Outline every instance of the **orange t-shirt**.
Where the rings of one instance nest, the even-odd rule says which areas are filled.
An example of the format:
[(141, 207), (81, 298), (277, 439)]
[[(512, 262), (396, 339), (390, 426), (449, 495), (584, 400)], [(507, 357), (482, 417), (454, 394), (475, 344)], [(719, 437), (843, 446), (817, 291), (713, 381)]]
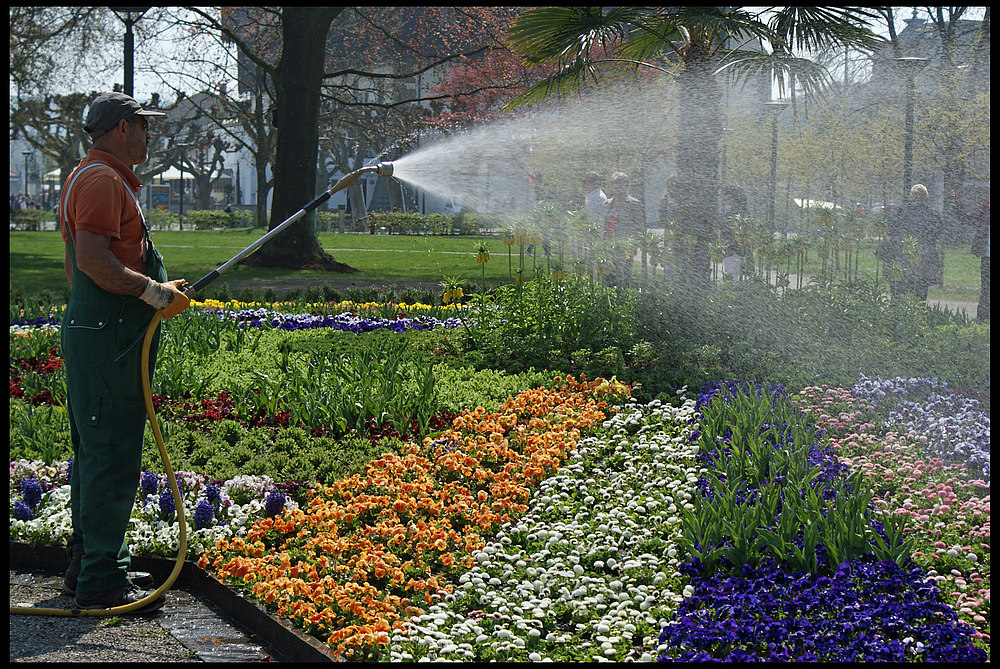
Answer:
[[(134, 194), (143, 186), (138, 178), (124, 163), (114, 156), (101, 150), (91, 149), (64, 184), (59, 211), (64, 212), (65, 224), (61, 226), (63, 241), (67, 242), (67, 227), (73, 236), (74, 246), (76, 239), (75, 230), (84, 230), (110, 238), (109, 249), (126, 267), (141, 273), (146, 273), (147, 263), (142, 260), (142, 255), (145, 233), (141, 214), (134, 199), (124, 188), (131, 188)], [(84, 172), (74, 182), (67, 201), (65, 201), (66, 187), (79, 169), (93, 163), (103, 163)]]

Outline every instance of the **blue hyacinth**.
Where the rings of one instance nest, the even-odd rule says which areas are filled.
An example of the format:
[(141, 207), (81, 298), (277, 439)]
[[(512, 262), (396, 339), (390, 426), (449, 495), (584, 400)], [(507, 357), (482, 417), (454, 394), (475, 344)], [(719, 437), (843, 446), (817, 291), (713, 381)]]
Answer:
[(140, 483), (140, 487), (145, 496), (156, 495), (159, 488), (159, 477), (151, 472), (145, 471), (141, 473)]
[(25, 503), (34, 510), (38, 507), (42, 497), (42, 490), (41, 485), (36, 478), (32, 477), (23, 480), (22, 485), (22, 495)]
[(202, 529), (211, 525), (215, 511), (214, 505), (208, 499), (204, 498), (198, 502), (193, 515), (193, 523), (196, 529)]
[(170, 488), (165, 487), (159, 496), (159, 507), (162, 515), (165, 518), (175, 511), (176, 507), (175, 506), (173, 497)]
[(22, 501), (15, 501), (13, 513), (16, 519), (24, 521), (31, 520), (34, 516), (34, 512), (31, 506)]
[(265, 510), (269, 517), (274, 517), (281, 513), (284, 508), (286, 497), (284, 493), (276, 489), (272, 489), (265, 497)]
[(73, 466), (73, 459), (72, 457), (67, 460), (67, 465), (66, 484), (71, 484), (71, 478)]
[(205, 496), (208, 501), (217, 506), (221, 501), (221, 489), (219, 485), (215, 484), (208, 484), (205, 489)]

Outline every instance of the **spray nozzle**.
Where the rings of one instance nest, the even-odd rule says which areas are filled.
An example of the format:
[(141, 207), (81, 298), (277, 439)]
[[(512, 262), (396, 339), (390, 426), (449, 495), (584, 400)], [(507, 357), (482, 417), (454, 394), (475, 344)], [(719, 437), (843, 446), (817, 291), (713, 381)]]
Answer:
[(384, 177), (392, 177), (394, 169), (393, 167), (393, 163), (387, 161), (379, 163), (375, 166), (375, 171), (377, 175)]

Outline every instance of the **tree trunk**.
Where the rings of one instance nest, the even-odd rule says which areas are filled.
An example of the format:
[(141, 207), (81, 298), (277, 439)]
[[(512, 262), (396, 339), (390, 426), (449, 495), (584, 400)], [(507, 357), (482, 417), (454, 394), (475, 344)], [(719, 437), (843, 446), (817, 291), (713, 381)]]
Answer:
[[(274, 185), (269, 230), (275, 228), (315, 198), (314, 186), (316, 177), (318, 152), (318, 120), (327, 33), (333, 20), (344, 8), (286, 7), (282, 11), (283, 51), (276, 70), (275, 83), (276, 98), (275, 121), (277, 136), (274, 175)], [(311, 212), (246, 259), (247, 263), (259, 266), (297, 268), (322, 268), (337, 271), (353, 271), (324, 252), (318, 242), (315, 223), (315, 212)]]
[(404, 212), (405, 208), (402, 190), (400, 183), (395, 180), (389, 180), (387, 184), (390, 201), (390, 207), (392, 211)]
[(707, 44), (695, 40), (692, 44), (679, 78), (680, 90), (678, 109), (682, 122), (678, 135), (678, 183), (677, 218), (680, 234), (694, 235), (695, 243), (689, 246), (684, 261), (685, 275), (681, 278), (697, 288), (708, 288), (711, 280), (711, 265), (709, 255), (709, 245), (718, 216), (718, 195), (719, 147), (722, 135), (721, 114), (721, 91), (715, 78)]
[(197, 196), (196, 201), (197, 208), (203, 210), (211, 210), (211, 173), (208, 174), (194, 175)]
[(347, 188), (350, 200), (351, 212), (350, 226), (352, 231), (365, 229), (365, 222), (367, 218), (367, 209), (364, 194), (363, 180), (359, 178)]
[(262, 228), (267, 224), (267, 200), (271, 187), (267, 182), (267, 173), (266, 164), (258, 160), (255, 165), (256, 180), (257, 186), (257, 198), (255, 210), (256, 225)]

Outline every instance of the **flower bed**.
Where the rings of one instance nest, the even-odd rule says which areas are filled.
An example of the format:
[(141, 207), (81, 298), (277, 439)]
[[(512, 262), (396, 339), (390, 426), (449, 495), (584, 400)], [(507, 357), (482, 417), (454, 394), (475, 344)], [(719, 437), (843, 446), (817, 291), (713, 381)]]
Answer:
[[(809, 564), (808, 553), (815, 552), (812, 571), (792, 568), (790, 564), (756, 552), (750, 564), (722, 560), (719, 569), (706, 570), (697, 558), (681, 568), (691, 576), (692, 596), (682, 603), (673, 621), (661, 632), (662, 660), (703, 661), (710, 659), (732, 661), (983, 661), (988, 654), (972, 640), (988, 643), (989, 635), (963, 622), (939, 589), (938, 580), (910, 559), (910, 544), (892, 536), (886, 516), (866, 513), (853, 519), (837, 499), (846, 492), (863, 500), (869, 494), (867, 480), (849, 474), (850, 488), (837, 485), (838, 468), (828, 461), (825, 441), (810, 448), (814, 472), (801, 479), (815, 489), (818, 480), (824, 493), (814, 496), (822, 512), (806, 522), (782, 552), (807, 553), (794, 562)], [(875, 428), (865, 417), (866, 404), (846, 391), (808, 388), (796, 400), (803, 408), (802, 415), (820, 417), (820, 424), (858, 436), (848, 427)], [(710, 431), (721, 424), (703, 420), (701, 428), (709, 431), (702, 443), (728, 444), (723, 453), (716, 453), (709, 470), (719, 467), (719, 461), (746, 458), (740, 425), (728, 420), (721, 423), (726, 433)], [(782, 389), (749, 389), (760, 394), (756, 412), (766, 418), (761, 433), (776, 434), (775, 448), (799, 448), (806, 445), (783, 438), (789, 433), (762, 408), (782, 403)], [(770, 470), (759, 488), (745, 479), (738, 498), (745, 524), (765, 502), (767, 485), (780, 478), (783, 485), (790, 472)], [(777, 505), (779, 520), (765, 514), (760, 530), (750, 533), (755, 542), (766, 535), (768, 548), (774, 545), (783, 527), (779, 517), (800, 485), (794, 484)], [(728, 491), (721, 476), (701, 482), (703, 504), (720, 506)], [(738, 525), (719, 544), (725, 558), (741, 554)], [(851, 534), (872, 536), (872, 550), (851, 558)], [(823, 541), (810, 543), (809, 536), (818, 525)], [(834, 546), (849, 559), (833, 560)], [(890, 556), (900, 549), (893, 561), (875, 557), (879, 552)], [(710, 390), (733, 393), (731, 384)], [(795, 496), (810, 499), (808, 487)], [(709, 515), (701, 513), (700, 523), (711, 522)], [(840, 458), (841, 464), (858, 465), (853, 460)], [(965, 609), (961, 617), (969, 620), (971, 610)], [(710, 547), (701, 546), (703, 558)], [(833, 451), (841, 445), (834, 438)]]
[(390, 639), (388, 658), (392, 661), (427, 659), (472, 660), (651, 660), (656, 650), (656, 635), (683, 597), (678, 566), (681, 560), (675, 541), (679, 528), (678, 506), (690, 505), (699, 471), (688, 439), (693, 402), (680, 407), (663, 406), (657, 401), (646, 407), (627, 405), (605, 423), (597, 436), (582, 439), (560, 471), (540, 484), (524, 517), (505, 525), (476, 557), (476, 564), (459, 578), (455, 591), (436, 599), (426, 612), (406, 620)]
[[(832, 447), (844, 464), (869, 476), (875, 491), (874, 504), (887, 513), (908, 519), (907, 534), (915, 541), (911, 557), (939, 584), (945, 600), (988, 641), (990, 602), (989, 588), (990, 564), (989, 418), (971, 403), (957, 396), (945, 399), (943, 386), (934, 379), (894, 379), (886, 381), (863, 379), (853, 391), (823, 387), (806, 388), (797, 400), (802, 411), (815, 417), (826, 430)], [(943, 406), (963, 406), (966, 410), (948, 418), (948, 422), (964, 425), (966, 429), (948, 433), (938, 432), (936, 421), (928, 421), (926, 432), (908, 425), (891, 423), (912, 412), (938, 410)], [(974, 469), (955, 461), (957, 452), (952, 443), (965, 432), (978, 435), (976, 453), (985, 453), (986, 480), (982, 476), (981, 454)], [(937, 389), (938, 392), (916, 392), (930, 399), (926, 410), (904, 389)], [(889, 418), (885, 424), (876, 417), (880, 410)], [(904, 411), (895, 409), (902, 403)]]
[[(779, 455), (761, 460), (770, 468), (728, 479), (706, 474), (740, 452), (729, 420), (720, 431), (700, 410), (719, 389), (756, 388), (751, 384), (714, 384), (706, 388), (697, 403), (612, 406), (628, 393), (618, 382), (565, 382), (516, 395), (496, 411), (463, 411), (441, 434), (370, 461), (362, 473), (322, 487), (247, 476), (219, 482), (197, 472), (178, 472), (189, 530), (189, 556), (227, 584), (329, 643), (344, 659), (421, 660), (687, 660), (982, 661), (990, 639), (989, 417), (935, 379), (863, 379), (852, 389), (813, 387), (786, 399), (780, 387), (767, 388), (769, 408), (791, 407), (777, 418), (750, 408), (740, 434), (765, 433)], [(67, 478), (72, 462), (10, 462), (11, 540), (59, 545), (70, 535)], [(815, 526), (854, 497), (855, 522), (830, 546), (797, 530), (785, 536), (756, 509), (795, 477), (773, 467), (797, 463), (815, 475), (798, 490), (816, 504)], [(178, 546), (178, 523), (164, 477), (145, 472), (127, 538), (134, 554), (172, 557)], [(11, 368), (11, 397), (50, 405), (45, 384), (21, 382), (58, 375), (60, 359), (43, 342)], [(743, 546), (731, 530), (718, 542), (696, 542), (695, 521), (706, 524), (714, 514), (742, 520)], [(324, 313), (288, 317), (269, 309), (260, 325), (325, 323)], [(45, 323), (24, 323), (11, 335), (38, 330)], [(740, 511), (717, 511), (724, 501)]]
[(475, 564), (474, 555), (500, 525), (525, 512), (531, 488), (556, 470), (578, 441), (581, 431), (604, 419), (602, 395), (628, 392), (621, 384), (604, 382), (578, 383), (570, 377), (560, 388), (522, 393), (493, 415), (479, 409), (455, 418), (454, 428), (409, 449), (402, 457), (388, 454), (366, 466), (365, 475), (352, 477), (312, 495), (306, 508), (256, 523), (244, 539), (234, 539), (201, 558), (199, 566), (210, 566), (222, 581), (244, 590), (329, 643), (339, 656), (365, 657), (386, 642), (394, 623), (433, 602), (432, 593), (451, 591), (444, 577)]

